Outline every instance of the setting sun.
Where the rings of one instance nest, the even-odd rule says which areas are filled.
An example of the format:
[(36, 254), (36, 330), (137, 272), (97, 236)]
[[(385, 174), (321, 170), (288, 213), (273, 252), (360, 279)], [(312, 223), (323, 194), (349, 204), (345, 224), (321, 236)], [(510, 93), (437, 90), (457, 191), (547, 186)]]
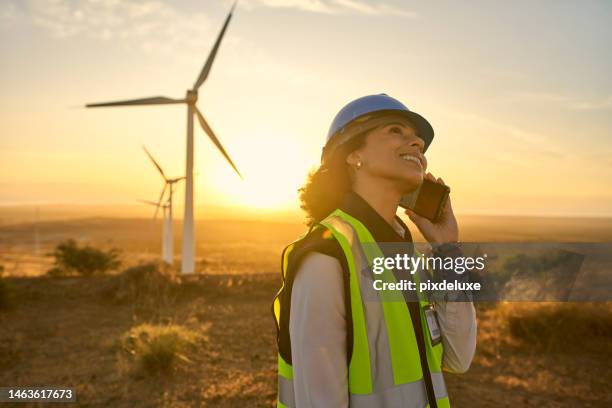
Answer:
[(215, 166), (211, 169), (213, 173), (210, 178), (215, 180), (214, 188), (217, 194), (227, 200), (226, 205), (258, 209), (275, 210), (283, 210), (295, 207), (298, 194), (297, 190), (304, 182), (308, 172), (316, 163), (316, 159), (300, 153), (300, 144), (288, 136), (255, 133), (236, 137), (240, 142), (239, 149), (233, 149), (231, 154), (244, 177), (243, 180), (224, 166)]

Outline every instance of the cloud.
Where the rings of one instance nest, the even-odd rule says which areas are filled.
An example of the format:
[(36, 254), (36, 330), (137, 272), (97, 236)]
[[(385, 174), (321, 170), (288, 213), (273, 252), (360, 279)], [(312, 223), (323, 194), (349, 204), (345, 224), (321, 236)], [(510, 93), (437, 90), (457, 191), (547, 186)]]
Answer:
[(267, 7), (274, 8), (285, 8), (294, 9), (316, 13), (330, 14), (334, 14), (335, 12), (334, 8), (330, 6), (329, 2), (317, 0), (252, 0), (244, 3), (247, 8)]
[[(162, 51), (164, 47), (170, 52), (178, 47), (196, 49), (201, 46), (201, 39), (215, 35), (221, 23), (221, 17), (215, 17), (214, 21), (203, 13), (187, 13), (177, 8), (176, 3), (166, 0), (6, 0), (0, 3), (0, 21), (4, 27), (25, 23), (45, 29), (57, 38), (85, 37), (103, 41), (116, 41), (123, 47)], [(384, 3), (355, 0), (244, 0), (238, 5), (248, 9), (261, 7), (284, 8), (326, 14), (388, 15), (407, 17), (415, 17), (416, 13)]]
[[(544, 134), (522, 129), (510, 124), (498, 122), (473, 113), (450, 111), (445, 111), (450, 115), (465, 122), (470, 123), (481, 129), (483, 133), (490, 134), (490, 137), (496, 139), (498, 143), (505, 142), (510, 144), (507, 146), (515, 151), (510, 155), (525, 163), (529, 163), (527, 156), (534, 156), (540, 159), (560, 159), (566, 157), (567, 153), (558, 147), (557, 140)], [(521, 151), (520, 157), (515, 154), (519, 151)]]
[(379, 2), (371, 1), (347, 0), (251, 0), (246, 3), (246, 7), (259, 7), (282, 8), (293, 9), (315, 13), (328, 14), (348, 14), (350, 13), (362, 15), (387, 15), (413, 18), (417, 16), (415, 12), (395, 7), (391, 5)]
[(401, 9), (385, 4), (372, 4), (372, 2), (361, 2), (353, 0), (335, 0), (334, 2), (336, 5), (345, 9), (367, 15), (390, 15), (408, 17), (416, 17), (417, 15), (415, 12)]
[(604, 99), (591, 101), (574, 101), (571, 105), (572, 108), (578, 110), (606, 110), (612, 108), (612, 95), (611, 95)]
[(511, 97), (519, 99), (527, 99), (539, 102), (552, 103), (560, 106), (566, 109), (573, 110), (578, 110), (582, 111), (587, 110), (605, 110), (612, 109), (612, 94), (604, 98), (588, 100), (551, 92), (515, 92), (511, 94)]
[(44, 29), (57, 38), (65, 38), (81, 36), (106, 41), (120, 40), (121, 46), (138, 46), (144, 49), (167, 47), (172, 50), (179, 46), (186, 47), (201, 46), (201, 39), (206, 38), (218, 29), (222, 19), (215, 24), (203, 13), (184, 13), (174, 8), (171, 3), (157, 0), (127, 1), (113, 0), (77, 0), (73, 1), (57, 0), (29, 0), (25, 2), (6, 2), (0, 15), (9, 15), (15, 20), (15, 9), (19, 9), (19, 18), (25, 22)]
[(11, 26), (15, 23), (17, 16), (17, 9), (15, 4), (8, 2), (0, 4), (0, 29), (7, 28)]
[[(96, 41), (104, 42), (104, 46), (120, 47), (127, 51), (140, 50), (150, 54), (170, 56), (174, 65), (179, 60), (191, 63), (205, 57), (218, 33), (230, 7), (229, 3), (217, 10), (215, 18), (199, 13), (189, 13), (174, 7), (177, 3), (156, 0), (28, 0), (21, 2), (17, 0), (0, 1), (0, 20), (12, 26), (29, 25), (42, 29), (56, 39), (83, 39), (93, 46), (100, 46)], [(297, 87), (318, 81), (310, 72), (288, 61), (281, 60), (269, 54), (257, 44), (250, 43), (248, 38), (243, 39), (237, 36), (231, 26), (223, 41), (222, 51), (228, 63), (227, 70), (231, 70), (233, 75), (252, 76), (280, 81), (289, 86)], [(297, 4), (306, 0), (295, 0)], [(210, 8), (203, 4), (202, 9)], [(285, 0), (279, 3), (289, 3)]]

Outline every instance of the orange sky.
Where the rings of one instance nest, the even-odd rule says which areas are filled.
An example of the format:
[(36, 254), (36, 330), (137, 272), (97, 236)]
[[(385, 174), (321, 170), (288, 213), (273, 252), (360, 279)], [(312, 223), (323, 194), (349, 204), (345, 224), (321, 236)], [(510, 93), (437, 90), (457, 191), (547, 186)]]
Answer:
[[(428, 154), (431, 171), (451, 185), (457, 213), (612, 215), (612, 145), (609, 138), (612, 121), (611, 7), (605, 3), (585, 3), (578, 7), (556, 2), (497, 4), (427, 6), (402, 2), (256, 0), (240, 2), (208, 79), (201, 89), (198, 105), (246, 179), (240, 180), (198, 128), (196, 132), (196, 205), (288, 210), (297, 208), (296, 192), (311, 167), (316, 166), (331, 118), (348, 101), (363, 94), (387, 92), (429, 119), (437, 132)], [(156, 199), (162, 182), (140, 147), (145, 143), (170, 175), (182, 175), (184, 169), (186, 112), (184, 106), (140, 107), (84, 110), (83, 103), (161, 95), (180, 98), (195, 79), (230, 6), (229, 2), (161, 1), (118, 2), (103, 0), (97, 2), (5, 1), (0, 6), (0, 42), (2, 74), (0, 78), (0, 205), (43, 204), (133, 204), (137, 198)], [(183, 188), (179, 188), (175, 204), (180, 207)]]

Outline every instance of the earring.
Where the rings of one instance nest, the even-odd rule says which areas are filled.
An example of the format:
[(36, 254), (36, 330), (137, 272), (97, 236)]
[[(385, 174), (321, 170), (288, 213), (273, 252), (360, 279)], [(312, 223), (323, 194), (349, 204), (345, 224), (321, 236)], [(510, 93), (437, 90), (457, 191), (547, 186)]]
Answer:
[(360, 161), (359, 160), (356, 164), (357, 169), (360, 169), (362, 166), (362, 162)]

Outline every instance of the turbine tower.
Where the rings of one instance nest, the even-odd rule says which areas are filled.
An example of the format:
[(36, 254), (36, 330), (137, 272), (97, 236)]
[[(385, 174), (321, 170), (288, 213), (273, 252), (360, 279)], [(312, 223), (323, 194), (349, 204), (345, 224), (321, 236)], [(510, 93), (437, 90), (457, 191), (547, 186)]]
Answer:
[[(145, 200), (140, 200), (143, 202), (157, 206), (156, 207), (153, 218), (155, 221), (160, 207), (163, 209), (162, 258), (168, 264), (173, 264), (174, 253), (173, 242), (173, 199), (174, 185), (180, 181), (185, 180), (187, 177), (168, 178), (165, 174), (162, 168), (147, 149), (143, 146), (145, 152), (164, 180), (164, 184), (157, 203)], [(162, 205), (162, 203), (166, 191), (168, 191), (167, 199)]]
[[(148, 200), (144, 200), (140, 199), (139, 201), (143, 203), (151, 205), (156, 207), (156, 211), (161, 207), (163, 211), (162, 237), (161, 248), (161, 254), (163, 262), (167, 264), (172, 265), (173, 261), (173, 252), (172, 241), (173, 237), (172, 232), (172, 220), (167, 214), (169, 206), (169, 203), (160, 204), (156, 202)], [(157, 219), (155, 213), (153, 220)]]
[(235, 171), (242, 178), (239, 172), (213, 131), (196, 105), (199, 89), (208, 76), (223, 37), (231, 19), (236, 3), (234, 3), (203, 67), (192, 88), (187, 91), (184, 99), (177, 99), (161, 96), (112, 102), (86, 104), (87, 108), (122, 106), (180, 104), (187, 104), (187, 125), (185, 185), (185, 197), (183, 227), (183, 244), (181, 273), (193, 273), (195, 268), (195, 242), (194, 219), (194, 196), (193, 173), (194, 158), (193, 117), (196, 116), (201, 127)]

